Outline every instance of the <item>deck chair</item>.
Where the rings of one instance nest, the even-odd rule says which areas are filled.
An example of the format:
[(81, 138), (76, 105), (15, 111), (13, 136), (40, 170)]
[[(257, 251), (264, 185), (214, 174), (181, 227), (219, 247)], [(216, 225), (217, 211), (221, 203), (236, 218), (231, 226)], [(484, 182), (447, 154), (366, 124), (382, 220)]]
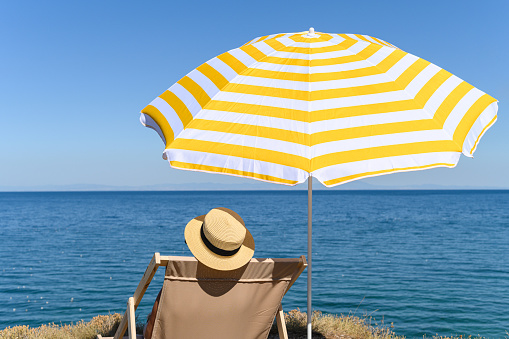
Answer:
[(151, 339), (174, 338), (210, 338), (227, 339), (231, 338), (266, 339), (276, 317), (280, 339), (288, 338), (281, 302), (285, 294), (307, 266), (305, 255), (295, 259), (253, 259), (246, 265), (234, 271), (219, 271), (208, 268), (193, 257), (163, 256), (155, 253), (133, 296), (129, 298), (126, 311), (115, 335), (115, 339), (121, 338), (128, 327), (130, 339), (136, 339), (135, 318), (135, 311), (159, 266), (167, 266)]

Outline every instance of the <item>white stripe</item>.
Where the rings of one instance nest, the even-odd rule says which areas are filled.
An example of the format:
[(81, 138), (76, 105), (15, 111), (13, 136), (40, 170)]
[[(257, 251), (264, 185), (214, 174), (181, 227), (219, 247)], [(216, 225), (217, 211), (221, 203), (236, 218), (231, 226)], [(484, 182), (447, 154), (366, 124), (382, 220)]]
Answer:
[(236, 78), (237, 74), (232, 68), (216, 57), (208, 61), (207, 64), (214, 68), (217, 71), (223, 75), (226, 79), (226, 80), (231, 81), (235, 76)]
[(432, 95), (425, 105), (424, 110), (428, 112), (428, 118), (433, 118), (437, 111), (440, 106), (447, 97), (453, 90), (463, 82), (462, 80), (455, 76), (450, 76)]
[(446, 98), (458, 85), (462, 83), (462, 80), (454, 76), (451, 76), (440, 86), (438, 90), (434, 92), (430, 99), (426, 103), (423, 109), (401, 111), (373, 114), (369, 115), (349, 117), (313, 122), (310, 129), (311, 133), (315, 133), (328, 130), (366, 126), (389, 123), (419, 120), (432, 119), (438, 108)]
[(228, 144), (232, 145), (252, 147), (260, 149), (270, 150), (304, 157), (309, 159), (310, 149), (311, 147), (295, 143), (267, 138), (244, 135), (229, 133), (210, 131), (199, 130), (190, 128), (188, 128), (183, 131), (179, 137), (179, 139), (189, 139), (205, 141)]
[[(434, 153), (415, 154), (392, 157), (373, 159), (347, 163), (329, 166), (312, 172), (312, 175), (322, 182), (338, 178), (342, 178), (362, 173), (373, 172), (384, 170), (397, 169), (403, 169), (411, 167), (417, 167), (426, 166), (438, 163), (457, 164), (461, 153), (457, 152), (438, 152)], [(376, 176), (382, 174), (366, 175), (369, 176)], [(352, 180), (360, 179), (358, 178)]]
[(404, 90), (409, 93), (414, 98), (418, 93), (431, 79), (435, 75), (442, 69), (433, 64), (430, 64), (424, 68), (409, 84)]
[(332, 36), (332, 40), (331, 38), (328, 42), (334, 44), (332, 45), (337, 45), (345, 41), (346, 39), (336, 34), (337, 35), (332, 34), (328, 34)]
[(194, 119), (200, 119), (233, 123), (244, 124), (255, 126), (274, 128), (286, 130), (301, 133), (308, 133), (309, 124), (305, 122), (280, 118), (247, 114), (229, 112), (204, 109)]
[(353, 34), (347, 33), (349, 34), (344, 34), (351, 38), (355, 40), (361, 41), (365, 41), (359, 38), (359, 37), (354, 34)]
[(407, 54), (385, 73), (353, 78), (345, 79), (311, 82), (298, 81), (275, 79), (246, 76), (239, 76), (232, 80), (232, 83), (236, 83), (249, 85), (287, 89), (311, 91), (345, 88), (390, 82), (396, 79), (409, 67), (415, 62), (416, 58), (414, 55)]
[[(212, 121), (217, 121), (280, 129), (301, 133), (309, 133), (313, 134), (326, 131), (342, 130), (345, 129), (366, 126), (371, 126), (383, 124), (429, 119), (429, 112), (424, 109), (395, 112), (374, 114), (367, 116), (358, 116), (319, 121), (310, 123), (288, 119), (239, 113), (212, 110), (204, 109), (194, 118)], [(440, 137), (444, 139), (445, 135)]]
[(359, 41), (346, 50), (335, 51), (327, 52), (312, 54), (306, 54), (289, 52), (281, 51), (277, 51), (271, 47), (264, 43), (256, 46), (260, 52), (264, 53), (265, 55), (269, 55), (280, 58), (299, 59), (307, 60), (312, 59), (327, 59), (340, 57), (353, 55), (358, 53), (370, 45), (368, 42), (363, 41)]
[(314, 74), (317, 73), (322, 73), (339, 72), (365, 68), (377, 65), (390, 55), (394, 50), (386, 47), (382, 47), (375, 53), (365, 60), (351, 62), (347, 63), (331, 65), (323, 66), (315, 66), (310, 69), (310, 73)]
[(326, 47), (330, 46), (334, 46), (334, 44), (328, 41), (317, 41), (312, 39), (311, 38), (309, 42), (297, 42), (293, 40), (289, 37), (281, 37), (276, 39), (274, 39), (280, 42), (287, 47), (294, 47), (313, 48)]
[(268, 38), (264, 39), (264, 41), (267, 40), (272, 39), (277, 36), (281, 34), (284, 34), (284, 36), (289, 36), (294, 34), (296, 33), (279, 33), (275, 34), (272, 34), (266, 37)]
[(381, 44), (370, 36), (365, 35), (361, 35), (365, 38), (375, 44), (376, 44), (380, 45)]
[(472, 157), (472, 149), (475, 143), (482, 137), (482, 133), (486, 132), (485, 128), (493, 119), (497, 115), (498, 107), (497, 102), (494, 102), (488, 106), (478, 117), (467, 135), (463, 145), (463, 153), (467, 156)]
[(373, 147), (388, 146), (412, 143), (420, 142), (433, 141), (450, 140), (446, 134), (441, 130), (426, 130), (422, 131), (416, 131), (373, 136), (333, 141), (312, 146), (311, 153), (313, 158), (327, 154), (355, 150), (368, 149)]
[(266, 55), (274, 54), (273, 53), (277, 51), (264, 42), (258, 42), (252, 45), (253, 46), (259, 50), (262, 53)]
[(222, 101), (235, 102), (250, 104), (292, 109), (308, 111), (309, 103), (308, 101), (299, 100), (282, 98), (272, 97), (268, 97), (256, 95), (240, 93), (228, 92), (219, 92), (214, 98), (214, 100)]
[(186, 75), (190, 78), (200, 86), (207, 94), (211, 99), (219, 90), (217, 86), (207, 77), (202, 73), (196, 69)]
[(232, 80), (231, 83), (258, 86), (280, 89), (288, 89), (308, 91), (310, 87), (310, 83), (302, 81), (282, 80), (278, 79), (264, 78), (240, 75)]
[(310, 111), (313, 111), (341, 107), (347, 107), (396, 101), (413, 99), (416, 95), (423, 87), (440, 69), (440, 68), (432, 64), (430, 64), (414, 78), (404, 90), (356, 96), (340, 98), (336, 98), (313, 101), (310, 102)]
[(334, 119), (319, 121), (311, 123), (310, 128), (311, 133), (316, 133), (331, 130), (337, 130), (341, 129), (375, 125), (418, 120), (429, 119), (429, 113), (421, 109), (416, 110), (410, 110), (394, 112), (382, 113)]
[(348, 71), (365, 68), (377, 65), (394, 51), (392, 48), (383, 47), (366, 60), (355, 61), (347, 63), (323, 66), (315, 66), (311, 67), (305, 66), (287, 65), (268, 63), (263, 61), (251, 66), (254, 69), (258, 69), (281, 72), (287, 72), (303, 74), (312, 73), (310, 74), (324, 73)]
[(309, 101), (265, 96), (228, 92), (221, 92), (213, 99), (217, 100), (269, 106), (310, 111), (314, 111), (326, 109), (364, 105), (414, 99), (416, 95), (431, 78), (441, 69), (437, 66), (430, 64), (414, 78), (404, 90), (380, 93), (347, 97), (326, 99), (313, 101)]
[(262, 38), (262, 36), (258, 37), (254, 39), (249, 43), (253, 44), (259, 42)]
[(158, 134), (161, 138), (164, 144), (166, 144), (166, 141), (163, 133), (162, 132), (160, 128), (154, 120), (148, 115), (144, 113), (141, 113), (140, 118), (140, 122), (146, 127), (148, 127), (154, 129)]
[(165, 101), (159, 97), (156, 97), (150, 104), (158, 109), (164, 116), (172, 129), (174, 133), (174, 137), (175, 139), (178, 135), (184, 128), (183, 124), (179, 117), (172, 107)]
[(234, 123), (248, 124), (256, 126), (269, 127), (304, 133), (314, 133), (366, 126), (430, 119), (430, 111), (426, 109), (421, 109), (391, 112), (349, 117), (318, 121), (310, 123), (289, 119), (249, 114), (211, 110), (204, 109), (194, 118), (215, 121), (222, 121)]
[(485, 93), (481, 91), (476, 88), (472, 88), (458, 103), (454, 108), (447, 118), (444, 124), (444, 130), (452, 137), (461, 120), (474, 103)]
[(256, 60), (242, 50), (240, 49), (237, 49), (229, 51), (229, 53), (246, 66), (249, 67), (257, 62)]
[(311, 59), (313, 60), (324, 59), (328, 59), (357, 54), (363, 50), (370, 45), (369, 43), (362, 41), (358, 41), (360, 42), (357, 42), (346, 50), (334, 51), (319, 53), (311, 54)]
[(175, 83), (174, 85), (170, 87), (169, 91), (173, 92), (185, 105), (193, 116), (201, 110), (201, 107), (194, 97), (189, 91), (179, 84)]
[(199, 164), (248, 172), (277, 177), (279, 178), (301, 182), (305, 181), (308, 176), (308, 172), (295, 168), (291, 167), (258, 160), (254, 160), (236, 157), (228, 155), (224, 155), (176, 149), (170, 149), (165, 151), (165, 153), (169, 161), (178, 161), (188, 163)]
[(394, 81), (410, 67), (417, 59), (415, 56), (407, 54), (395, 64), (385, 73), (353, 78), (314, 82), (309, 83), (312, 91), (320, 90), (333, 89), (345, 88), (376, 84), (390, 82)]
[(388, 146), (420, 142), (449, 140), (448, 136), (441, 130), (435, 130), (417, 131), (365, 137), (333, 141), (316, 145), (310, 147), (292, 142), (260, 137), (229, 133), (188, 128), (183, 131), (179, 137), (181, 139), (189, 139), (206, 141), (234, 145), (251, 147), (291, 154), (308, 158), (312, 156), (313, 158), (327, 154), (348, 151), (366, 149), (373, 147)]
[(310, 60), (310, 55), (306, 54), (295, 53), (291, 52), (276, 51), (270, 56), (282, 59), (286, 59), (303, 60)]
[(359, 45), (357, 43), (350, 48), (351, 49), (337, 51), (333, 51), (313, 54), (307, 54), (288, 52), (280, 51), (276, 51), (272, 56), (284, 59), (296, 59), (307, 60), (311, 59), (315, 60), (320, 59), (326, 59), (335, 58), (353, 55), (359, 52), (363, 49), (370, 44), (363, 45)]

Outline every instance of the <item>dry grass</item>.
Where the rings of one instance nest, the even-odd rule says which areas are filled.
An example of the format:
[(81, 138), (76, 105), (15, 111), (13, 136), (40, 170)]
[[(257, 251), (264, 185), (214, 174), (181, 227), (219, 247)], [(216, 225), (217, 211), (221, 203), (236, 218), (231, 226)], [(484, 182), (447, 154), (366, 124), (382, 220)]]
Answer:
[(28, 326), (22, 326), (8, 327), (0, 331), (0, 339), (26, 339), (30, 338), (45, 339), (95, 339), (98, 333), (104, 336), (113, 336), (121, 320), (122, 315), (117, 313), (115, 314), (95, 316), (91, 321), (87, 322), (81, 321), (75, 324), (65, 325), (51, 324), (45, 325), (35, 328), (31, 328)]
[[(0, 331), (0, 339), (26, 339), (30, 338), (43, 339), (95, 339), (98, 333), (104, 336), (113, 336), (121, 320), (122, 314), (115, 314), (95, 316), (90, 322), (81, 321), (75, 324), (65, 325), (49, 324), (34, 328), (27, 326), (8, 327)], [(360, 317), (352, 315), (340, 316), (313, 312), (313, 338), (338, 339), (404, 339), (404, 337), (396, 335), (392, 330), (392, 324), (385, 324), (383, 320), (377, 321), (372, 317), (368, 316)], [(284, 314), (290, 339), (306, 339), (306, 332), (307, 314), (298, 310), (293, 310)], [(450, 337), (438, 336), (424, 337), (424, 339), (486, 339), (481, 337), (463, 336)], [(274, 324), (268, 339), (278, 338), (276, 325)], [(140, 334), (144, 326), (137, 323), (137, 330)]]
[[(352, 338), (375, 339), (403, 339), (404, 337), (395, 335), (390, 329), (392, 325), (386, 326), (383, 320), (379, 322), (371, 317), (359, 317), (351, 315), (346, 316), (342, 315), (340, 316), (323, 313), (317, 311), (313, 312), (312, 322), (313, 338), (317, 338), (334, 339), (343, 338), (347, 339)], [(290, 338), (297, 339), (306, 338), (306, 332), (307, 314), (298, 310), (292, 310), (285, 314), (285, 320)], [(278, 338), (277, 333), (277, 327), (275, 324), (272, 329), (269, 338)]]

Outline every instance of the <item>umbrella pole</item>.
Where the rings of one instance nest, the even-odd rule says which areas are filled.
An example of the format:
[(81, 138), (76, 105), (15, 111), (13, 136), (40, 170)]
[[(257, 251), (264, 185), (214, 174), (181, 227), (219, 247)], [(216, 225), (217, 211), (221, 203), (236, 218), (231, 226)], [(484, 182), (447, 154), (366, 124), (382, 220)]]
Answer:
[(307, 259), (308, 263), (307, 272), (307, 338), (310, 339), (312, 338), (312, 300), (311, 296), (312, 286), (312, 176), (309, 176), (308, 179), (308, 254)]

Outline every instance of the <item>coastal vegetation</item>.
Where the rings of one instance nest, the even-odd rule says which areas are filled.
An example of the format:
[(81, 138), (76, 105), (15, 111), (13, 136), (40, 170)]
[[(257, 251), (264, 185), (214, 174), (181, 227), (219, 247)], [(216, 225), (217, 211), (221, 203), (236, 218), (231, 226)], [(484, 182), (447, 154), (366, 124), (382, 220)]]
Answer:
[[(393, 324), (385, 324), (383, 319), (379, 321), (369, 316), (341, 315), (324, 314), (315, 310), (313, 314), (313, 338), (338, 339), (403, 339), (405, 337), (396, 335), (392, 330)], [(45, 339), (95, 339), (99, 333), (103, 336), (113, 336), (121, 320), (122, 314), (116, 313), (114, 314), (96, 316), (89, 322), (80, 321), (74, 324), (50, 324), (32, 328), (28, 326), (20, 326), (8, 327), (0, 331), (0, 339), (26, 339), (30, 338)], [(306, 313), (298, 310), (290, 310), (285, 316), (289, 337), (295, 339), (306, 338)], [(458, 336), (454, 337), (435, 336), (431, 339), (475, 339), (473, 337)], [(274, 339), (278, 338), (276, 325), (274, 324), (268, 339)], [(137, 329), (141, 333), (143, 325), (138, 323)], [(480, 339), (482, 337), (474, 337)]]

